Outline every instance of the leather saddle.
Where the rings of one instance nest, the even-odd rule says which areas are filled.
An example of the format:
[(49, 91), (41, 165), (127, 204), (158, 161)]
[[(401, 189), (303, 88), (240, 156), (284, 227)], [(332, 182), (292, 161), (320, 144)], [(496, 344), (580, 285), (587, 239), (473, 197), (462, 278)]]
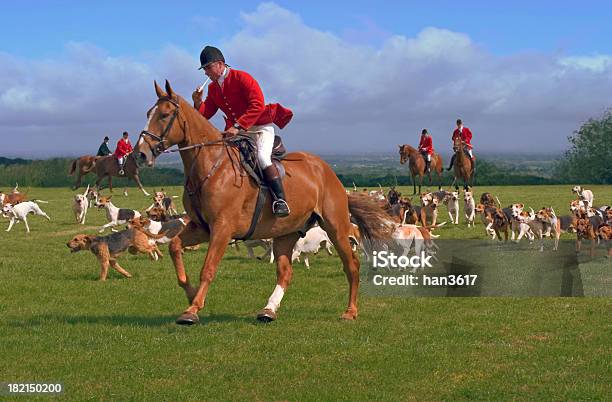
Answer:
[[(258, 151), (256, 140), (252, 136), (245, 134), (238, 134), (227, 140), (240, 151), (240, 161), (242, 166), (249, 175), (259, 184), (265, 184), (265, 179), (263, 175), (263, 169), (260, 167), (257, 155)], [(285, 175), (285, 169), (281, 162), (284, 158), (287, 152), (280, 136), (275, 135), (274, 143), (271, 158), (273, 163), (277, 168), (282, 179)]]

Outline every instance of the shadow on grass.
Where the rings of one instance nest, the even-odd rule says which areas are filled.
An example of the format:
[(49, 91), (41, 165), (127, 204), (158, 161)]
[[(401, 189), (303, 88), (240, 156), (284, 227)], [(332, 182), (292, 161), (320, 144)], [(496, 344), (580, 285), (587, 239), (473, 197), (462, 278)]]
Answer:
[[(87, 325), (131, 326), (156, 327), (162, 327), (170, 325), (176, 326), (175, 321), (179, 314), (173, 315), (142, 316), (134, 315), (73, 315), (51, 314), (23, 320), (8, 320), (8, 325), (12, 327), (21, 328), (44, 326), (50, 324)], [(255, 316), (242, 316), (226, 314), (216, 314), (212, 315), (200, 315), (200, 325), (204, 325), (212, 323), (231, 323), (256, 324)]]

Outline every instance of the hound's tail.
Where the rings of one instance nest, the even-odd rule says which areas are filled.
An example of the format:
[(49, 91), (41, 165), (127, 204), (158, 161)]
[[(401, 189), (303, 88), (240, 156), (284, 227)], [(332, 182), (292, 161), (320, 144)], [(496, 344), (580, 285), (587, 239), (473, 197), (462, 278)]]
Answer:
[[(445, 221), (441, 223), (436, 225), (423, 226), (419, 226), (431, 231), (435, 229), (445, 225), (446, 223), (447, 225), (447, 221)], [(438, 237), (437, 235), (436, 237)]]

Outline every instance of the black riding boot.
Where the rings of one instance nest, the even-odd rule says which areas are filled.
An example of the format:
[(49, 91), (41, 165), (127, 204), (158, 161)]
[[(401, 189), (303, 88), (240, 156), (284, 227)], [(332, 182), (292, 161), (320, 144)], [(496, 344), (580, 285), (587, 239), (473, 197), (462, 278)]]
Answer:
[(475, 158), (471, 158), (472, 164), (472, 173), (474, 176), (476, 169), (476, 161), (475, 163), (476, 159)]
[(426, 159), (426, 165), (425, 169), (426, 173), (430, 173), (430, 167), (431, 163), (430, 161)]
[(450, 164), (447, 170), (449, 171), (452, 170), (455, 158), (455, 156), (454, 154), (451, 158)]
[(288, 204), (285, 200), (285, 196), (281, 179), (278, 171), (275, 165), (272, 165), (264, 169), (265, 178), (267, 183), (270, 187), (274, 196), (275, 200), (272, 205), (273, 213), (275, 216), (282, 217), (288, 216), (290, 212)]

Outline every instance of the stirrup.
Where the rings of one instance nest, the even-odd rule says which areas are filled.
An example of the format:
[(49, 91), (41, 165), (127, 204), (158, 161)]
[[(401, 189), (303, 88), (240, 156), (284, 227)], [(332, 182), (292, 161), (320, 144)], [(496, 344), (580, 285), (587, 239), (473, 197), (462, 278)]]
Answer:
[(119, 170), (118, 174), (121, 176), (125, 175), (125, 173), (123, 169), (122, 169), (120, 170)]
[(290, 210), (288, 205), (285, 200), (281, 199), (277, 199), (279, 200), (274, 201), (272, 205), (272, 209), (273, 213), (275, 216), (284, 217), (289, 215), (290, 214)]

